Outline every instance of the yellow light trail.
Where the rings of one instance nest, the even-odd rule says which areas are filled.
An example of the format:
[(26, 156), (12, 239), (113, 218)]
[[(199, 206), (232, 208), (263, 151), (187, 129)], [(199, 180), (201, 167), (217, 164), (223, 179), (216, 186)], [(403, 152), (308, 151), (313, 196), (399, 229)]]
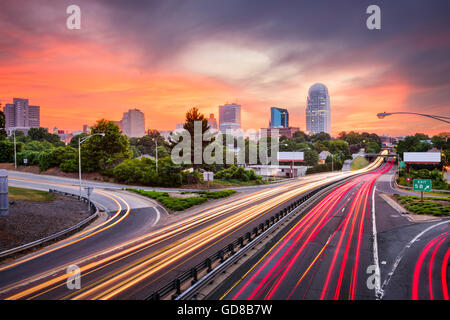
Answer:
[[(153, 254), (133, 264), (132, 268), (126, 267), (119, 271), (117, 276), (104, 282), (98, 286), (83, 293), (75, 298), (82, 298), (116, 282), (114, 286), (105, 292), (96, 295), (96, 298), (108, 299), (112, 297), (174, 262), (188, 255), (202, 246), (227, 233), (242, 224), (279, 204), (292, 198), (301, 193), (334, 180), (371, 170), (382, 162), (377, 159), (374, 163), (361, 170), (339, 174), (327, 179), (320, 179), (320, 182), (312, 183), (305, 187), (289, 191), (275, 198), (231, 216), (178, 241), (175, 246), (170, 246), (158, 251), (157, 257)], [(283, 191), (300, 183), (296, 182), (282, 187), (275, 188), (265, 191), (257, 192), (258, 196), (243, 197), (238, 205), (228, 204), (205, 212), (199, 217), (192, 218), (161, 229), (153, 233), (128, 242), (120, 247), (153, 237), (151, 239), (95, 262), (86, 265), (81, 268), (83, 272), (114, 260), (126, 254), (131, 253), (163, 240), (188, 228), (194, 228), (212, 216), (219, 215), (224, 209), (229, 211), (250, 202), (250, 198), (257, 199), (262, 198), (273, 193)], [(66, 279), (68, 275), (61, 276), (45, 282), (12, 296), (7, 299), (19, 299), (43, 289)], [(147, 267), (156, 261), (160, 261), (148, 271)], [(157, 235), (166, 231), (168, 232), (159, 236)]]

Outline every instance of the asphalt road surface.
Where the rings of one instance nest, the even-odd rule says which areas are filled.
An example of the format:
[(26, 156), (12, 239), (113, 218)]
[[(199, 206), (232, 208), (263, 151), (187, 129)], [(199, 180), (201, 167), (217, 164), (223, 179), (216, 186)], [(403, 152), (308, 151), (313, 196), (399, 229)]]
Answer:
[[(232, 198), (214, 202), (211, 207), (169, 216), (154, 204), (149, 203), (141, 198), (116, 189), (101, 188), (102, 184), (97, 184), (92, 200), (105, 207), (108, 213), (108, 219), (100, 225), (43, 250), (8, 264), (0, 266), (0, 298), (5, 299), (142, 299), (183, 272), (251, 229), (304, 194), (320, 186), (361, 172), (340, 172), (315, 175), (261, 188), (255, 192), (238, 194)], [(43, 176), (21, 174), (20, 178), (11, 174), (10, 180), (12, 185), (44, 189), (53, 188), (74, 193), (78, 188), (73, 179), (59, 178), (51, 178), (49, 182)], [(69, 265), (76, 265), (81, 272), (81, 288), (77, 290), (68, 289), (67, 282), (71, 274), (66, 271)]]
[[(337, 188), (329, 194), (283, 235), (275, 245), (261, 257), (248, 262), (240, 268), (213, 294), (212, 298), (240, 300), (270, 299), (338, 299), (342, 300), (367, 299), (448, 299), (450, 231), (449, 219), (432, 219), (426, 222), (416, 223), (396, 211), (379, 196), (380, 192), (390, 191), (391, 176), (394, 169), (391, 164), (386, 164), (375, 171), (353, 179)], [(395, 189), (391, 193), (400, 193)]]

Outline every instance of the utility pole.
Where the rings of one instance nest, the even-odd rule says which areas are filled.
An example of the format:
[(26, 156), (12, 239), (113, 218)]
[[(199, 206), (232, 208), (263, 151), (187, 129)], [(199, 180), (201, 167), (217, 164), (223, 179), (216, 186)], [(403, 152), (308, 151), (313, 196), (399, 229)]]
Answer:
[(14, 155), (15, 169), (17, 169), (17, 164), (16, 149), (16, 137), (15, 133), (16, 131), (17, 130), (13, 129), (14, 143)]
[(156, 148), (155, 152), (156, 154), (156, 172), (158, 175), (158, 147), (157, 138), (155, 138)]

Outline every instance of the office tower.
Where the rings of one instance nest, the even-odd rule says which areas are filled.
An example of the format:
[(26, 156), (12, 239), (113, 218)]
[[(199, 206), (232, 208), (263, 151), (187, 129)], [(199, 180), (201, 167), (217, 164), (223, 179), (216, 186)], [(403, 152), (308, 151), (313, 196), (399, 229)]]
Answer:
[(124, 113), (121, 122), (122, 129), (123, 133), (129, 137), (129, 138), (134, 137), (141, 137), (145, 135), (145, 118), (144, 113), (137, 109), (130, 109), (129, 111)]
[(307, 102), (306, 115), (306, 130), (312, 133), (316, 133), (325, 132), (331, 135), (331, 120), (330, 99), (327, 87), (320, 83), (316, 83), (310, 87), (308, 94)]
[(30, 128), (35, 127), (40, 127), (40, 106), (30, 106), (28, 99), (13, 98), (13, 104), (6, 104), (4, 108), (5, 120), (5, 128), (10, 136), (12, 130), (20, 130), (27, 133)]
[(90, 126), (85, 124), (84, 123), (82, 132), (88, 134), (90, 133)]
[(219, 107), (219, 130), (225, 134), (227, 130), (237, 130), (241, 129), (241, 106), (237, 104), (226, 104)]
[(289, 114), (287, 110), (285, 109), (278, 108), (274, 107), (271, 107), (271, 118), (270, 122), (269, 127), (274, 128), (288, 128), (289, 126)]
[(214, 116), (214, 114), (210, 114), (210, 117), (208, 119), (208, 125), (210, 128), (211, 129), (217, 129), (217, 122)]

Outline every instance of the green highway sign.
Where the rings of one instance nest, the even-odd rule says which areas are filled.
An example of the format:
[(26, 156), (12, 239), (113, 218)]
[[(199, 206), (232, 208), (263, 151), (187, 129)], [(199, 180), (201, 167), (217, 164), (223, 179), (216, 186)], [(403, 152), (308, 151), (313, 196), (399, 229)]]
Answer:
[(402, 168), (406, 167), (406, 165), (404, 161), (400, 161), (399, 167)]
[(413, 182), (413, 190), (416, 191), (431, 191), (432, 185), (432, 183), (430, 179), (414, 179)]

